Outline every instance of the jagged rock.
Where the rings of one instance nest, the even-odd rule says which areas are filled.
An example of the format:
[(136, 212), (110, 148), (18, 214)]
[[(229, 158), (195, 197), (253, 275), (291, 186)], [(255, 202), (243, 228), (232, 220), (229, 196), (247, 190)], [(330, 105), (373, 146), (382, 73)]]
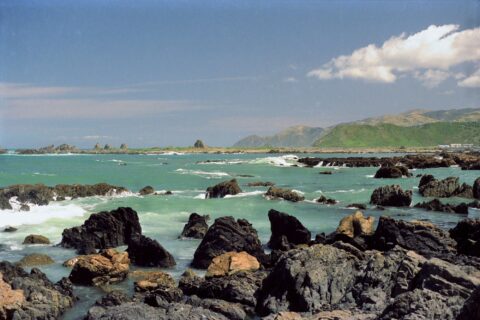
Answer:
[(268, 187), (273, 186), (276, 184), (272, 182), (263, 182), (259, 181), (257, 182), (251, 182), (247, 184), (247, 186), (252, 187)]
[(256, 258), (250, 255), (246, 252), (242, 251), (243, 252), (228, 252), (214, 258), (208, 268), (205, 277), (210, 277), (230, 275), (237, 272), (242, 271), (255, 271), (260, 268), (260, 264)]
[(115, 306), (130, 302), (133, 300), (123, 291), (119, 290), (113, 290), (95, 302), (96, 307), (97, 306), (102, 306), (104, 307)]
[(205, 146), (202, 140), (196, 140), (196, 142), (194, 144), (194, 148), (205, 148)]
[(207, 232), (208, 228), (207, 220), (209, 216), (202, 216), (196, 213), (192, 213), (189, 217), (189, 219), (187, 223), (184, 227), (180, 237), (200, 239), (204, 237)]
[(451, 213), (466, 214), (468, 214), (468, 211), (469, 205), (465, 203), (461, 203), (457, 205), (447, 204), (443, 204), (440, 200), (436, 199), (433, 199), (432, 201), (426, 202), (416, 204), (415, 207), (424, 209), (428, 211), (435, 211)]
[(53, 264), (55, 262), (52, 258), (47, 255), (43, 254), (39, 254), (33, 253), (35, 254), (30, 254), (22, 258), (18, 263), (20, 266), (24, 267), (28, 266), (45, 265)]
[(9, 201), (9, 198), (6, 197), (2, 194), (0, 194), (0, 210), (11, 210), (12, 208), (12, 207)]
[(114, 249), (108, 249), (98, 254), (88, 255), (80, 257), (74, 265), (69, 277), (72, 282), (77, 284), (99, 286), (123, 281), (127, 277), (129, 270), (129, 265), (130, 261), (127, 252), (118, 252)]
[(391, 166), (387, 167), (383, 167), (379, 168), (374, 177), (375, 178), (395, 178), (410, 177), (411, 175), (406, 167), (400, 166)]
[(457, 244), (456, 248), (458, 252), (463, 254), (480, 257), (480, 219), (464, 219), (457, 224), (454, 228), (449, 231), (451, 237), (455, 240)]
[(182, 290), (185, 295), (193, 295), (197, 293), (201, 285), (204, 281), (204, 279), (196, 275), (191, 269), (187, 269), (182, 275), (179, 281), (179, 283), (178, 287)]
[(358, 260), (355, 256), (340, 249), (326, 245), (317, 244), (307, 248), (290, 250), (283, 255), (263, 283), (258, 295), (257, 312), (262, 316), (283, 311), (310, 312), (322, 311), (326, 308), (334, 308), (351, 289), (354, 283)]
[(239, 186), (236, 179), (231, 179), (233, 180), (222, 182), (214, 186), (210, 187), (207, 188), (206, 193), (206, 198), (222, 198), (226, 196), (227, 195), (235, 195), (242, 192), (242, 191)]
[(24, 238), (23, 244), (50, 244), (50, 240), (47, 237), (40, 235), (31, 234)]
[(159, 288), (172, 288), (176, 286), (174, 279), (168, 274), (164, 272), (160, 271), (150, 271), (146, 272), (142, 272), (141, 274), (134, 275), (132, 276), (139, 279), (134, 283), (135, 291), (140, 292), (150, 291), (155, 290)]
[(296, 245), (309, 243), (311, 239), (311, 234), (309, 230), (303, 226), (299, 220), (293, 216), (271, 209), (268, 214), (271, 226), (271, 236), (268, 246), (273, 249), (288, 250)]
[(129, 244), (134, 237), (138, 237), (141, 233), (141, 228), (137, 213), (131, 208), (120, 207), (115, 210), (93, 214), (86, 220), (82, 226), (74, 227), (63, 231), (60, 245), (67, 248), (74, 248), (81, 253), (93, 253), (95, 248), (100, 249), (114, 248), (123, 245)]
[(0, 319), (8, 319), (12, 313), (16, 310), (20, 309), (25, 302), (25, 298), (24, 294), (22, 290), (13, 290), (10, 284), (6, 283), (3, 279), (3, 275), (0, 271)]
[(429, 197), (446, 198), (455, 196), (467, 198), (473, 198), (473, 191), (472, 187), (464, 183), (465, 184), (460, 185), (458, 177), (449, 177), (442, 180), (436, 180), (432, 175), (427, 175), (422, 177), (419, 184), (419, 192), (422, 196)]
[(245, 251), (254, 256), (262, 263), (266, 260), (257, 232), (247, 220), (243, 219), (236, 220), (232, 217), (219, 217), (208, 230), (205, 236), (197, 249), (196, 249), (192, 263), (193, 267), (205, 269), (209, 266), (213, 258), (227, 252), (233, 251), (238, 252)]
[(373, 204), (383, 206), (397, 206), (395, 207), (409, 206), (412, 201), (412, 191), (410, 190), (404, 191), (400, 186), (396, 185), (386, 186), (380, 187), (374, 190), (371, 196), (370, 204)]
[(267, 191), (265, 195), (268, 197), (277, 198), (281, 198), (288, 201), (294, 202), (303, 201), (304, 197), (296, 192), (291, 190), (285, 189), (280, 188), (272, 186)]
[(456, 318), (456, 320), (480, 320), (480, 286), (478, 286), (471, 295), (465, 302), (460, 312)]
[(130, 241), (128, 247), (127, 251), (132, 262), (133, 263), (139, 266), (154, 267), (160, 267), (167, 268), (175, 266), (176, 264), (174, 257), (155, 240), (142, 235), (140, 235)]
[(215, 299), (205, 298), (201, 299), (194, 295), (194, 296), (187, 298), (186, 303), (196, 307), (201, 307), (223, 315), (231, 320), (244, 320), (248, 319), (246, 311), (244, 310), (244, 306), (238, 303), (234, 303), (219, 299)]
[(323, 196), (321, 196), (315, 201), (318, 203), (320, 203), (330, 205), (334, 205), (338, 202), (334, 199), (330, 198), (326, 198), (326, 197), (322, 195)]
[(373, 216), (367, 217), (369, 218), (364, 217), (362, 211), (357, 211), (350, 215), (345, 217), (340, 221), (339, 225), (335, 231), (339, 234), (343, 234), (352, 238), (361, 235), (371, 235), (373, 232), (373, 228), (375, 219)]
[(146, 195), (153, 194), (155, 190), (154, 189), (154, 188), (150, 186), (146, 186), (142, 188), (139, 192), (140, 195)]
[(474, 181), (474, 182), (472, 190), (473, 194), (473, 197), (477, 199), (480, 199), (480, 177)]
[(16, 232), (18, 229), (14, 227), (9, 226), (7, 227), (2, 231), (5, 232)]

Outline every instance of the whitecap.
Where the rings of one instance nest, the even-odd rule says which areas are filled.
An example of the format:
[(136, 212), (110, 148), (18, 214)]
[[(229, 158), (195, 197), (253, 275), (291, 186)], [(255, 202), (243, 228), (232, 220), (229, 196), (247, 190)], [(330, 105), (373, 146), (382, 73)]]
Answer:
[(193, 198), (195, 199), (205, 199), (206, 197), (206, 193), (200, 193), (202, 194), (198, 194), (198, 195)]
[(248, 162), (251, 164), (270, 164), (279, 167), (290, 167), (295, 165), (298, 166), (304, 166), (303, 164), (299, 163), (298, 162), (299, 157), (295, 155), (289, 154), (290, 155), (286, 155), (275, 157), (271, 157), (257, 158)]
[(244, 197), (260, 195), (265, 193), (265, 191), (257, 190), (249, 192), (244, 192), (234, 195), (227, 195), (223, 198), (235, 198)]
[(217, 178), (228, 176), (231, 176), (228, 173), (219, 171), (214, 171), (210, 172), (198, 170), (189, 170), (180, 168), (174, 171), (178, 172), (176, 173), (189, 175), (206, 176), (208, 178), (212, 177)]

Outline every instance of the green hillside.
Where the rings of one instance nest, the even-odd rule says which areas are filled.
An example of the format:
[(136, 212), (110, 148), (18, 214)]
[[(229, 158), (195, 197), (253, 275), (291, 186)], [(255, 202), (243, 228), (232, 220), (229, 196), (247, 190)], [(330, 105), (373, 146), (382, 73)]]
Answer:
[(480, 122), (437, 122), (422, 125), (407, 127), (390, 124), (367, 125), (365, 124), (344, 124), (336, 126), (329, 132), (314, 142), (313, 146), (318, 147), (398, 147), (402, 146), (409, 147), (424, 147), (455, 143), (472, 143), (476, 145), (480, 145)]
[(267, 147), (265, 146), (274, 147), (306, 147), (310, 146), (321, 136), (323, 129), (318, 127), (298, 126), (292, 126), (274, 135), (262, 137), (257, 135), (251, 135), (237, 142), (232, 146), (237, 147)]

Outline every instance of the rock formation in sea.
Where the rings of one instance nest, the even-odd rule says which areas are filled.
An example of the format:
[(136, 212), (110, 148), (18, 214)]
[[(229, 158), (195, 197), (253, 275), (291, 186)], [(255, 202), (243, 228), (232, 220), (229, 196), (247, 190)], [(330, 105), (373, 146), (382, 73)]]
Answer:
[(240, 188), (236, 179), (233, 179), (228, 181), (224, 181), (214, 186), (210, 187), (207, 188), (206, 193), (206, 198), (222, 198), (226, 196), (227, 195), (234, 195), (238, 194), (242, 192), (241, 188)]
[(437, 180), (431, 175), (424, 175), (421, 179), (419, 183), (419, 192), (422, 196), (429, 197), (436, 197), (440, 198), (455, 197), (453, 196), (468, 198), (473, 198), (473, 188), (469, 185), (465, 183), (461, 184), (459, 182), (459, 177), (448, 177), (442, 180)]
[(381, 206), (393, 206), (400, 207), (409, 206), (412, 201), (412, 191), (408, 190), (404, 191), (399, 185), (392, 185), (380, 187), (374, 190), (371, 196), (370, 203)]
[(295, 202), (302, 201), (306, 198), (300, 194), (294, 191), (287, 189), (280, 188), (273, 186), (271, 186), (264, 195), (271, 198), (280, 198), (288, 201)]
[(137, 235), (128, 241), (128, 246), (127, 251), (131, 260), (135, 265), (147, 267), (156, 267), (167, 268), (175, 266), (176, 263), (174, 257), (161, 245), (155, 240), (150, 238), (143, 235)]
[(271, 236), (268, 244), (271, 249), (276, 249), (284, 251), (288, 250), (300, 244), (306, 244), (310, 242), (311, 238), (311, 234), (309, 230), (303, 226), (303, 225), (298, 219), (293, 216), (271, 209), (268, 213), (268, 217), (270, 221), (271, 229)]
[(207, 225), (208, 216), (203, 216), (196, 213), (192, 213), (189, 217), (188, 221), (185, 225), (181, 233), (180, 238), (189, 238), (202, 239), (208, 231), (208, 223)]

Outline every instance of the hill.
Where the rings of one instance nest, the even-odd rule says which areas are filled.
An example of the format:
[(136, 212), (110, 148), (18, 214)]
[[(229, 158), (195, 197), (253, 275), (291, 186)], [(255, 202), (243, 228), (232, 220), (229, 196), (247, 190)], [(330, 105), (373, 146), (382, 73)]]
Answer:
[(313, 147), (398, 147), (402, 146), (409, 147), (417, 147), (434, 146), (442, 144), (463, 143), (461, 144), (471, 143), (476, 145), (480, 145), (480, 122), (436, 122), (408, 127), (384, 123), (375, 125), (354, 123), (337, 125), (324, 135), (314, 142)]
[(309, 146), (320, 137), (324, 130), (324, 128), (303, 126), (292, 126), (274, 135), (262, 137), (257, 135), (252, 135), (240, 140), (232, 146), (236, 147), (305, 147)]

